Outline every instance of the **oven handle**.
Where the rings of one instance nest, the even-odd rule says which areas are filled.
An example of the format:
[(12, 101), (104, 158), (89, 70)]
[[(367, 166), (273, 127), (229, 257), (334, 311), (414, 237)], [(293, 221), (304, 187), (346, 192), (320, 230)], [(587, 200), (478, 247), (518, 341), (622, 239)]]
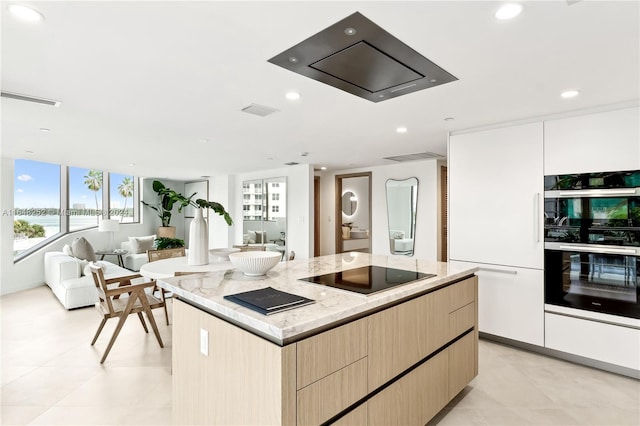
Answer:
[(607, 197), (623, 195), (635, 195), (640, 194), (640, 188), (630, 188), (626, 189), (595, 189), (573, 190), (557, 190), (545, 191), (545, 198), (553, 198), (557, 197), (561, 198), (586, 197)]
[(477, 268), (481, 271), (492, 272), (508, 274), (517, 274), (517, 270), (507, 270), (492, 268), (482, 267)]
[(576, 245), (560, 245), (559, 248), (563, 250), (576, 251), (594, 253), (601, 253), (605, 254), (609, 253), (614, 254), (627, 254), (632, 255), (636, 254), (636, 249), (612, 248), (595, 247)]

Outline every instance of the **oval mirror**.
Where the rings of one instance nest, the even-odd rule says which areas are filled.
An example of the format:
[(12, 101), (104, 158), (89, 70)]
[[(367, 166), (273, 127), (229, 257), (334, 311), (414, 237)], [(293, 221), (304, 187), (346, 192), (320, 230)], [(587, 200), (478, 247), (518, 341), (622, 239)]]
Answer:
[(389, 179), (386, 183), (386, 188), (388, 219), (390, 250), (391, 254), (395, 254), (411, 256), (414, 254), (418, 187), (418, 179), (414, 177), (402, 180)]
[(342, 197), (342, 211), (345, 215), (350, 216), (356, 212), (357, 208), (357, 197), (354, 193), (350, 191), (346, 191)]

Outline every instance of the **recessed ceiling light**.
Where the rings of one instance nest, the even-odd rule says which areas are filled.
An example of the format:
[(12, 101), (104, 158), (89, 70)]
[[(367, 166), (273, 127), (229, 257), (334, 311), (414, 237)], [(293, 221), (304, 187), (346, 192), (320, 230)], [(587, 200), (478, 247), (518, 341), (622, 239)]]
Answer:
[(301, 152), (300, 155), (304, 157), (308, 156), (310, 154), (307, 152)]
[(353, 28), (349, 27), (350, 28), (346, 28), (344, 31), (345, 34), (350, 36), (355, 35), (357, 31)]
[(128, 163), (128, 166), (134, 166), (137, 164), (135, 163)]
[(321, 168), (320, 166), (320, 170), (327, 170), (327, 167), (326, 166), (322, 166)]
[(24, 152), (30, 155), (33, 155), (34, 153), (34, 151), (28, 150), (27, 150)]
[(579, 95), (580, 93), (580, 91), (576, 90), (568, 90), (561, 93), (561, 97), (565, 99), (572, 98), (573, 98)]
[(405, 133), (407, 132), (407, 128), (405, 127), (399, 127), (395, 130), (399, 133)]
[(296, 100), (300, 99), (301, 95), (299, 93), (295, 92), (287, 92), (285, 96), (288, 100)]
[(40, 128), (40, 131), (45, 132), (49, 132), (52, 131), (48, 128)]
[(211, 177), (208, 175), (202, 175), (201, 178), (204, 178), (207, 179)]
[(298, 58), (294, 57), (289, 57), (289, 61), (292, 63), (296, 63), (298, 62)]
[(448, 117), (443, 119), (445, 120), (443, 121), (448, 121), (448, 122), (456, 120), (452, 117)]
[(208, 139), (200, 139), (200, 142), (205, 143), (207, 143), (211, 141)]
[(522, 12), (523, 8), (522, 4), (514, 3), (507, 3), (502, 6), (496, 11), (495, 15), (496, 19), (501, 20), (508, 20), (513, 18), (517, 16)]
[(20, 19), (27, 21), (34, 22), (38, 22), (43, 20), (44, 18), (41, 13), (34, 9), (21, 4), (9, 4), (8, 9), (12, 15)]

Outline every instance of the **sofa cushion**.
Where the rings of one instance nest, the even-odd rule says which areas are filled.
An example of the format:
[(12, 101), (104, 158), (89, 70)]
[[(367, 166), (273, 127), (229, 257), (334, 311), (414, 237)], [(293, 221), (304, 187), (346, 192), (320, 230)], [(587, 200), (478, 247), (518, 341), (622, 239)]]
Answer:
[(74, 257), (81, 259), (87, 260), (92, 262), (97, 260), (94, 249), (88, 241), (83, 237), (79, 237), (74, 240), (71, 245), (71, 249)]
[(83, 274), (84, 276), (88, 276), (90, 277), (92, 273), (91, 266), (96, 266), (101, 268), (103, 272), (103, 275), (106, 271), (106, 266), (102, 264), (96, 263), (98, 262), (91, 263), (87, 262), (83, 269)]
[(65, 244), (62, 249), (62, 251), (65, 255), (74, 257), (73, 256), (73, 255), (71, 247), (69, 244)]
[(138, 237), (129, 237), (129, 244), (131, 248), (131, 253), (135, 254), (144, 253), (148, 250), (154, 249), (155, 234), (150, 236)]

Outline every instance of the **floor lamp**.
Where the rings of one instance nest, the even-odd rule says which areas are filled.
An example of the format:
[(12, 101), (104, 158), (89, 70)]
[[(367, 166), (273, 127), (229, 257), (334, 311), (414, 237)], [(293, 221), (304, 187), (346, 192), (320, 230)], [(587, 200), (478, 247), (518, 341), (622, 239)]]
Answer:
[(99, 223), (98, 232), (108, 232), (108, 240), (106, 248), (105, 246), (105, 251), (113, 250), (112, 246), (113, 242), (113, 233), (120, 231), (120, 224), (118, 220), (102, 219)]

